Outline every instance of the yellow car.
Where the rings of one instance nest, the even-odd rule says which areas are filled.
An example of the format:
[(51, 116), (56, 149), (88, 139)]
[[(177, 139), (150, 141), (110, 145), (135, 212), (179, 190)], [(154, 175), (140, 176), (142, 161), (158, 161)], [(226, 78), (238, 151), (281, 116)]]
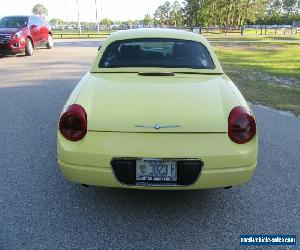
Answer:
[(250, 180), (256, 167), (257, 160), (258, 144), (255, 119), (247, 103), (235, 85), (224, 73), (216, 56), (208, 42), (201, 35), (190, 32), (164, 29), (137, 29), (113, 33), (102, 45), (90, 70), (81, 80), (75, 88), (64, 106), (59, 123), (57, 151), (59, 163), (62, 173), (68, 180), (86, 185), (125, 188), (179, 190), (227, 187), (244, 184)]

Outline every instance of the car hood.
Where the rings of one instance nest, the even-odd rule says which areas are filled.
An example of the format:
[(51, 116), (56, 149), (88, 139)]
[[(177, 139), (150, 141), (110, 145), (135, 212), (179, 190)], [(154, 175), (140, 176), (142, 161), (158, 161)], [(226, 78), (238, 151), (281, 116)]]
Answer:
[[(89, 76), (78, 97), (76, 102), (84, 107), (87, 113), (88, 121), (88, 130), (95, 131), (141, 132), (180, 132), (184, 133), (203, 132), (227, 132), (227, 125), (228, 115), (232, 108), (238, 105), (238, 101), (235, 97), (228, 84), (224, 75), (179, 74), (172, 76), (141, 76), (135, 73), (116, 73), (112, 74), (108, 73), (94, 73)], [(160, 126), (160, 129), (155, 128), (156, 124)]]
[(17, 32), (18, 30), (22, 30), (21, 29), (15, 28), (0, 28), (0, 34), (11, 34)]

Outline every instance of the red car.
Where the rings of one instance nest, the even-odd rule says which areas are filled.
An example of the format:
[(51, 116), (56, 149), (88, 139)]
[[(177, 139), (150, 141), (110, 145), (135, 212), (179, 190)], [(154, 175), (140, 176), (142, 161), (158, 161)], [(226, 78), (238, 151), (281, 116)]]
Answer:
[(53, 46), (53, 42), (51, 28), (49, 24), (40, 16), (7, 16), (0, 19), (0, 54), (13, 54), (26, 52), (25, 53), (26, 56), (31, 56), (33, 53), (35, 47), (45, 45), (50, 50)]

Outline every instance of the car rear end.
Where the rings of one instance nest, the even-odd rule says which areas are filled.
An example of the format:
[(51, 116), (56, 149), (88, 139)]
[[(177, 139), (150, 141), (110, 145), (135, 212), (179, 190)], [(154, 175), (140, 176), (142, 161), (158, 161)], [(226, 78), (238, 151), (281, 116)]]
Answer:
[(67, 179), (88, 185), (142, 189), (165, 189), (169, 190), (186, 189), (196, 189), (235, 186), (243, 184), (250, 180), (256, 167), (258, 145), (255, 119), (247, 103), (235, 86), (224, 73), (215, 55), (206, 40), (192, 33), (169, 30), (150, 30), (115, 32), (102, 46), (91, 69), (77, 86), (66, 103), (60, 119), (57, 145), (58, 159), (62, 172)]
[[(90, 185), (112, 187), (121, 187), (143, 189), (196, 189), (222, 187), (234, 186), (244, 184), (249, 181), (256, 167), (257, 147), (257, 139), (255, 138), (249, 143), (242, 145), (235, 144), (231, 141), (226, 133), (213, 134), (207, 133), (188, 134), (154, 133), (135, 133), (97, 132), (89, 131), (83, 141), (75, 143), (67, 141), (60, 133), (58, 136), (58, 152), (60, 156), (59, 161), (64, 176), (71, 181)], [(176, 162), (177, 168), (177, 177), (175, 181), (153, 181), (137, 179), (137, 168), (139, 161), (145, 159), (152, 159), (166, 160), (171, 162)]]
[[(256, 167), (257, 153), (257, 138), (255, 121), (245, 101), (236, 97), (234, 85), (223, 76), (201, 76), (178, 74), (174, 76), (149, 76), (139, 77), (135, 73), (115, 77), (105, 74), (101, 77), (87, 74), (74, 91), (67, 103), (60, 120), (60, 130), (58, 134), (58, 150), (59, 162), (62, 172), (67, 179), (88, 185), (144, 189), (197, 189), (240, 185), (249, 181)], [(241, 108), (240, 105), (248, 108)], [(151, 169), (152, 173), (146, 170)]]

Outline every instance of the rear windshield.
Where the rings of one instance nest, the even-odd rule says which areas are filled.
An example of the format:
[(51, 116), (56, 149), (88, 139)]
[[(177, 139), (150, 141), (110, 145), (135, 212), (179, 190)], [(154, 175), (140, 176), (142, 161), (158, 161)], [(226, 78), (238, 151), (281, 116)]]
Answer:
[(28, 22), (28, 17), (4, 17), (0, 19), (0, 28), (21, 28), (27, 26)]
[(205, 46), (198, 42), (186, 40), (176, 39), (150, 38), (142, 38), (140, 39), (133, 39), (116, 41), (110, 44), (106, 49), (99, 63), (99, 68), (109, 68), (132, 67), (151, 67), (174, 68), (183, 68), (206, 69), (214, 69), (215, 66), (209, 52)]

